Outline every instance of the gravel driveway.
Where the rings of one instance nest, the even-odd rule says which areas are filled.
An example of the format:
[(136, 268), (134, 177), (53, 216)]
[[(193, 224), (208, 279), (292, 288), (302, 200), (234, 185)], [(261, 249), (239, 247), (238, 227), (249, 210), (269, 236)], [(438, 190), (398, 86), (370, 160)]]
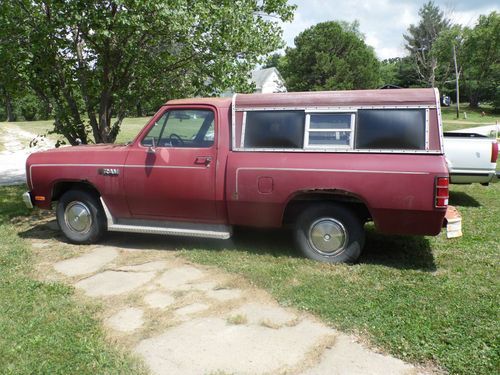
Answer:
[[(54, 147), (54, 143), (46, 138), (38, 136), (32, 133), (22, 130), (19, 126), (8, 123), (2, 123), (0, 129), (0, 143), (3, 147), (3, 151), (0, 152), (0, 185), (8, 185), (24, 183), (26, 181), (25, 172), (25, 163), (28, 156), (34, 152), (47, 149)], [(37, 144), (31, 147), (29, 145), (35, 140)]]

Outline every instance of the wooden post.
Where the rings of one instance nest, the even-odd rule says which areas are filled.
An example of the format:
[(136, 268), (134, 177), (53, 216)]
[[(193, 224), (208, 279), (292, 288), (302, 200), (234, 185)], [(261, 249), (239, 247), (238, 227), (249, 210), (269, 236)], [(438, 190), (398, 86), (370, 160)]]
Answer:
[(457, 63), (456, 52), (455, 46), (456, 45), (452, 44), (453, 55), (455, 71), (456, 81), (456, 116), (458, 120), (459, 118), (459, 110), (460, 112), (459, 103), (459, 75)]

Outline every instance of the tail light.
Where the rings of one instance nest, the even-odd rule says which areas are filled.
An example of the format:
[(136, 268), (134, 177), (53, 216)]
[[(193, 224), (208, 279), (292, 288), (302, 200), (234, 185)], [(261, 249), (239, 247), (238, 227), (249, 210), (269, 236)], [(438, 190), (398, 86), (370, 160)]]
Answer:
[(449, 194), (449, 181), (448, 177), (438, 177), (437, 179), (436, 177), (435, 192), (435, 207), (438, 208), (445, 208), (448, 206)]
[(499, 147), (497, 142), (495, 141), (496, 142), (492, 142), (492, 149), (491, 162), (494, 163), (497, 161), (499, 152)]

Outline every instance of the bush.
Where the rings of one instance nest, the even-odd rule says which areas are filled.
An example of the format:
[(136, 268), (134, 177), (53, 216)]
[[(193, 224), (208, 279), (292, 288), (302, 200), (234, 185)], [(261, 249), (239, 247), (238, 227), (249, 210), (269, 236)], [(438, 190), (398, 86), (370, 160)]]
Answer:
[(16, 105), (19, 109), (23, 118), (27, 121), (32, 121), (36, 119), (39, 112), (40, 103), (37, 97), (30, 93), (27, 94), (17, 101)]

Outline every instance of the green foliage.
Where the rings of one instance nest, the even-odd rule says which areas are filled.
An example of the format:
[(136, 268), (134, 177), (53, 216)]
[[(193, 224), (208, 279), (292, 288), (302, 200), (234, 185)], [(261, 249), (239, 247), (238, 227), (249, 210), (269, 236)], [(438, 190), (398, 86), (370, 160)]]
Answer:
[(40, 102), (38, 98), (34, 95), (30, 93), (26, 93), (28, 94), (23, 95), (20, 99), (16, 101), (16, 105), (25, 121), (32, 121), (36, 119), (39, 111), (40, 111)]
[(498, 89), (500, 86), (500, 13), (493, 12), (488, 15), (481, 15), (477, 24), (474, 28), (464, 30), (464, 37), (462, 57), (463, 74), (465, 81), (465, 90), (468, 96), (470, 105), (477, 108), (480, 100), (489, 100), (499, 102)]
[(262, 1), (244, 0), (214, 2), (207, 0), (193, 2), (158, 0), (141, 1), (121, 0), (99, 1), (95, 0), (35, 1), (2, 2), (2, 26), (9, 37), (7, 43), (15, 61), (23, 61), (14, 70), (26, 78), (37, 95), (49, 97), (54, 106), (56, 132), (62, 134), (74, 145), (78, 137), (84, 142), (112, 142), (118, 134), (123, 118), (138, 105), (158, 105), (168, 99), (182, 96), (215, 95), (230, 87), (243, 91), (249, 89), (247, 78), (250, 71), (262, 56), (282, 46), (280, 22), (291, 21), (295, 7), (287, 4), (286, 0), (266, 0)]
[(278, 53), (274, 53), (269, 56), (266, 59), (263, 65), (263, 69), (268, 68), (274, 67), (278, 69), (281, 72), (285, 63), (286, 58), (285, 56)]
[(0, 3), (0, 92), (0, 102), (2, 106), (3, 115), (0, 119), (6, 118), (7, 121), (15, 121), (16, 115), (14, 111), (14, 102), (19, 92), (23, 87), (24, 78), (20, 71), (23, 64), (25, 56), (21, 51), (21, 46), (17, 45), (17, 41), (12, 39), (12, 32), (18, 32), (22, 29), (22, 25), (15, 24), (10, 21), (10, 3), (2, 0)]
[(421, 87), (423, 86), (414, 68), (414, 60), (408, 56), (402, 58), (398, 57), (385, 60), (382, 61), (380, 67), (380, 86), (390, 84), (398, 86), (402, 88)]
[(377, 87), (379, 80), (379, 63), (372, 48), (366, 45), (355, 31), (347, 30), (345, 24), (331, 21), (318, 24), (300, 33), (295, 39), (295, 48), (286, 49), (285, 65), (281, 73), (286, 81), (287, 89), (291, 91), (339, 90), (373, 88)]
[(408, 34), (402, 35), (406, 41), (405, 47), (409, 52), (414, 62), (414, 67), (422, 83), (429, 87), (436, 87), (436, 82), (443, 73), (438, 70), (442, 66), (439, 57), (434, 48), (434, 44), (441, 32), (447, 30), (450, 26), (450, 21), (444, 15), (440, 9), (433, 1), (429, 1), (420, 8), (419, 12), (420, 20), (417, 25), (411, 25), (408, 29)]
[(495, 95), (493, 99), (493, 106), (494, 110), (496, 113), (500, 113), (500, 85), (496, 87), (495, 94)]

